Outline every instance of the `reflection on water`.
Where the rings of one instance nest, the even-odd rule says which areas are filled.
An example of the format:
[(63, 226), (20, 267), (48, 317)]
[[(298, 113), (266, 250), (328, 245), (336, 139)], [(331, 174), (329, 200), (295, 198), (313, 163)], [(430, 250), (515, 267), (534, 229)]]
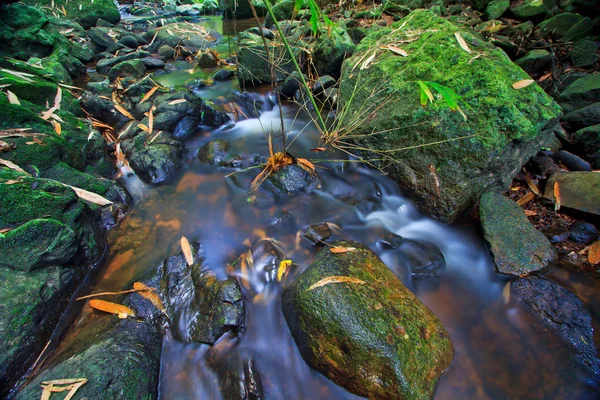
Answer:
[[(282, 109), (289, 153), (313, 160), (317, 165), (318, 183), (294, 196), (273, 196), (268, 184), (255, 193), (247, 193), (250, 183), (259, 170), (251, 167), (268, 153), (266, 136), (270, 131), (278, 145), (281, 132), (280, 114), (270, 98), (255, 94), (256, 106), (262, 116), (201, 133), (188, 143), (187, 165), (174, 179), (162, 185), (148, 188), (133, 176), (123, 181), (136, 195), (137, 202), (127, 217), (110, 235), (110, 256), (94, 292), (121, 290), (131, 281), (155, 269), (166, 257), (180, 251), (179, 240), (182, 236), (202, 243), (206, 257), (205, 265), (221, 278), (231, 274), (249, 280), (244, 292), (247, 303), (247, 330), (239, 337), (226, 336), (213, 346), (181, 343), (167, 337), (164, 341), (161, 368), (160, 396), (164, 399), (229, 399), (228, 390), (239, 385), (248, 375), (247, 360), (252, 359), (261, 378), (266, 399), (351, 399), (356, 397), (333, 384), (306, 365), (295, 346), (280, 309), (281, 290), (309, 265), (318, 249), (299, 234), (308, 224), (326, 221), (340, 226), (336, 236), (361, 241), (377, 252), (398, 277), (442, 320), (454, 343), (456, 358), (440, 380), (435, 399), (555, 399), (595, 398), (594, 386), (565, 352), (564, 348), (522, 310), (504, 300), (503, 291), (508, 279), (496, 274), (488, 252), (478, 232), (472, 226), (450, 227), (420, 215), (410, 201), (401, 196), (395, 184), (378, 172), (327, 160), (340, 158), (339, 154), (309, 152), (318, 142), (318, 134), (306, 116), (289, 104)], [(285, 257), (297, 264), (282, 284), (275, 282), (272, 272), (243, 273), (237, 268), (227, 267), (259, 240), (267, 237), (276, 240)], [(239, 156), (247, 170), (231, 175), (233, 168), (202, 166), (195, 158), (196, 150), (211, 139), (229, 140), (231, 157)], [(553, 272), (552, 279), (573, 287), (592, 310), (597, 325), (600, 311), (598, 281), (592, 287), (560, 272)], [(400, 239), (396, 235), (408, 240), (413, 249), (423, 249), (416, 259), (392, 243)], [(413, 275), (415, 264), (430, 262), (436, 273), (417, 278)], [(216, 98), (232, 102), (232, 85), (225, 83)], [(90, 316), (81, 314), (70, 335), (84, 328)], [(203, 97), (215, 91), (211, 88), (198, 93)]]

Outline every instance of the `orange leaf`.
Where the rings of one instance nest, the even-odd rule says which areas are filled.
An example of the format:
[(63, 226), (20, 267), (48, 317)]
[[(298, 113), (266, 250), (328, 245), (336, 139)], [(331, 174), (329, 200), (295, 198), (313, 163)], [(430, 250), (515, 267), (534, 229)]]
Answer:
[(119, 304), (97, 299), (94, 299), (89, 301), (90, 306), (95, 309), (109, 313), (115, 314), (119, 316), (119, 318), (123, 319), (129, 317), (135, 317), (135, 314), (133, 310), (125, 306)]
[(524, 79), (526, 80), (521, 80), (516, 82), (512, 85), (513, 89), (514, 89), (518, 90), (526, 87), (534, 83), (534, 80), (530, 79)]
[(306, 169), (312, 172), (315, 170), (315, 166), (309, 161), (303, 158), (296, 158), (297, 162)]
[(588, 251), (588, 261), (592, 264), (600, 264), (600, 241), (596, 241), (589, 246)]
[(559, 183), (557, 182), (555, 182), (553, 190), (554, 191), (555, 203), (555, 210), (557, 213), (560, 209), (561, 205), (561, 199)]
[(165, 309), (161, 300), (159, 296), (148, 286), (141, 282), (134, 282), (133, 287), (141, 296), (147, 299), (158, 309), (163, 312), (165, 312)]
[(528, 192), (528, 193), (521, 197), (517, 202), (518, 205), (522, 206), (535, 198), (535, 194), (531, 192)]
[(148, 126), (145, 125), (140, 123), (140, 124), (136, 125), (139, 126), (137, 127), (143, 130), (144, 132), (149, 133), (150, 133), (150, 131), (148, 127)]
[(352, 247), (331, 247), (330, 250), (333, 253), (342, 253), (351, 252), (356, 250), (356, 248)]
[(180, 243), (184, 256), (188, 265), (190, 266), (194, 264), (194, 259), (192, 251), (190, 244), (188, 240), (185, 236), (182, 236)]
[(157, 86), (153, 86), (155, 87), (151, 88), (141, 100), (139, 104), (141, 104), (148, 100), (156, 91), (159, 87)]
[(350, 283), (363, 284), (367, 283), (358, 279), (345, 276), (331, 276), (322, 279), (308, 288), (309, 291), (314, 289), (320, 287), (333, 283)]
[(318, 147), (316, 148), (310, 149), (311, 151), (316, 152), (322, 152), (327, 150), (326, 148), (322, 147)]
[(130, 113), (124, 108), (120, 105), (116, 104), (114, 104), (114, 108), (118, 111), (123, 115), (130, 119), (134, 120), (135, 119), (131, 113)]
[(534, 216), (538, 215), (537, 214), (537, 212), (532, 210), (524, 210), (525, 215), (529, 217)]
[(153, 130), (154, 118), (153, 114), (153, 110), (152, 107), (149, 111), (148, 116), (148, 134), (151, 135)]

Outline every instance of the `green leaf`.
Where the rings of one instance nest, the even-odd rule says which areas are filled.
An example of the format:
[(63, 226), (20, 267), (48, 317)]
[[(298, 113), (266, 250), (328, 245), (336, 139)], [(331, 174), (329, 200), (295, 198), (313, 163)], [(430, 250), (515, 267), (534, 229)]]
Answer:
[(312, 31), (315, 38), (318, 34), (318, 14), (312, 1), (310, 1), (309, 4), (311, 15), (310, 22)]
[(0, 238), (5, 238), (5, 234), (1, 233), (0, 234)]
[(303, 0), (296, 0), (294, 6), (294, 12), (296, 13), (300, 11), (303, 5)]
[(425, 106), (427, 104), (427, 100), (431, 101), (432, 103), (434, 99), (432, 94), (426, 82), (421, 81), (417, 81), (420, 87), (421, 103), (422, 106)]

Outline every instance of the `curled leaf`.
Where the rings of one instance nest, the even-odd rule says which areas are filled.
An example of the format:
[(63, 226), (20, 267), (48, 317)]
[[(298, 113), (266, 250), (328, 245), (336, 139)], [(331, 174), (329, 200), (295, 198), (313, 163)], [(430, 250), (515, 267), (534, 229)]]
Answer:
[(319, 287), (334, 283), (346, 283), (363, 284), (367, 283), (358, 279), (345, 276), (330, 276), (320, 280), (316, 283), (310, 286), (307, 290), (309, 291)]
[(135, 317), (135, 314), (133, 310), (125, 306), (119, 304), (97, 299), (94, 299), (89, 301), (90, 306), (95, 309), (101, 311), (118, 315), (119, 318), (124, 319), (128, 317)]
[(188, 265), (190, 266), (194, 264), (194, 259), (192, 251), (190, 244), (188, 240), (185, 236), (182, 236), (180, 243), (184, 256)]

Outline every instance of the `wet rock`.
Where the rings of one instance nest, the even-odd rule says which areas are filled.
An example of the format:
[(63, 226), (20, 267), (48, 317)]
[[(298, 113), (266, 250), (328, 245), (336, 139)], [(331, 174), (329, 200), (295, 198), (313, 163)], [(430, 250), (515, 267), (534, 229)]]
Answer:
[(224, 81), (232, 79), (235, 77), (235, 72), (229, 69), (222, 69), (216, 73), (212, 78), (216, 81)]
[(528, 19), (535, 17), (540, 17), (546, 15), (548, 11), (547, 5), (543, 2), (538, 1), (534, 0), (525, 0), (521, 2), (515, 3), (510, 7), (510, 11), (518, 18), (521, 20)]
[(198, 117), (192, 116), (186, 116), (180, 120), (175, 128), (172, 136), (176, 139), (182, 141), (188, 140), (194, 133), (197, 129), (200, 121)]
[(158, 183), (164, 181), (170, 177), (178, 170), (183, 167), (183, 154), (184, 146), (175, 146), (164, 144), (152, 144), (133, 154), (129, 159), (131, 166), (138, 176), (148, 183)]
[(567, 123), (571, 126), (575, 128), (580, 128), (600, 124), (600, 102), (596, 102), (591, 104), (575, 110), (568, 113), (564, 115), (562, 120)]
[(224, 160), (228, 153), (229, 147), (229, 142), (222, 140), (212, 140), (207, 143), (201, 147), (197, 155), (199, 161), (205, 164), (214, 165), (218, 165)]
[(590, 163), (571, 153), (563, 150), (560, 150), (554, 154), (554, 158), (561, 163), (571, 171), (591, 171), (592, 169)]
[(352, 205), (357, 205), (365, 201), (373, 201), (377, 203), (381, 203), (382, 194), (381, 189), (377, 183), (372, 181), (360, 187), (356, 187), (340, 177), (321, 175), (321, 190), (346, 203)]
[(114, 39), (107, 33), (103, 29), (99, 28), (92, 28), (87, 31), (88, 38), (94, 43), (103, 48), (107, 48), (115, 43)]
[(175, 51), (171, 46), (165, 45), (163, 45), (158, 48), (157, 53), (163, 60), (172, 60), (175, 56)]
[[(393, 392), (398, 398), (413, 399), (431, 397), (440, 375), (453, 359), (453, 351), (450, 338), (438, 319), (407, 289), (375, 254), (357, 242), (335, 242), (336, 246), (355, 247), (355, 251), (335, 254), (325, 247), (311, 264), (283, 294), (282, 303), (283, 312), (299, 350), (309, 365), (353, 393), (370, 398), (387, 399)], [(348, 282), (332, 283), (311, 289), (313, 285), (326, 277), (341, 276), (361, 280), (364, 284)]]
[(499, 194), (488, 192), (482, 196), (480, 203), (480, 215), (485, 239), (489, 243), (497, 270), (502, 273), (516, 275), (523, 275), (544, 268), (556, 259), (556, 251), (544, 234), (538, 231), (530, 224), (521, 207), (508, 198)]
[(558, 168), (554, 162), (552, 158), (545, 156), (534, 156), (530, 161), (528, 170), (534, 174), (538, 176), (547, 177), (558, 170)]
[(303, 234), (305, 238), (316, 244), (320, 243), (320, 242), (324, 241), (332, 236), (332, 231), (327, 223), (319, 223), (315, 224), (309, 225)]
[(572, 135), (578, 150), (582, 152), (585, 156), (592, 164), (595, 169), (600, 169), (600, 125), (594, 125), (578, 130)]
[(515, 61), (515, 64), (519, 65), (522, 69), (532, 76), (538, 76), (543, 73), (550, 64), (552, 60), (552, 55), (547, 50), (539, 49), (529, 51), (525, 56)]
[(312, 173), (308, 171), (298, 164), (290, 164), (269, 175), (268, 179), (280, 192), (289, 193), (299, 190), (307, 186), (312, 181), (313, 177)]
[(333, 77), (326, 75), (318, 78), (314, 83), (312, 88), (312, 92), (314, 95), (318, 95), (322, 94), (325, 90), (333, 86), (335, 86), (336, 82), (336, 81)]
[[(470, 31), (453, 24), (427, 10), (416, 10), (402, 20), (369, 34), (359, 45), (354, 55), (343, 63), (343, 80), (340, 84), (339, 106), (348, 109), (343, 124), (352, 124), (353, 116), (369, 114), (368, 105), (377, 105), (377, 112), (356, 130), (357, 135), (387, 131), (385, 135), (369, 135), (352, 139), (353, 144), (373, 151), (363, 154), (367, 158), (379, 159), (382, 151), (406, 148), (418, 143), (445, 142), (439, 145), (422, 147), (396, 153), (397, 162), (390, 165), (388, 172), (404, 191), (412, 196), (421, 211), (448, 223), (469, 211), (476, 203), (486, 189), (505, 190), (521, 167), (553, 138), (550, 132), (561, 112), (559, 107), (539, 86), (531, 85), (523, 90), (514, 90), (511, 86), (515, 81), (531, 78), (507, 58), (506, 54)], [(479, 112), (464, 118), (443, 106), (422, 107), (418, 98), (414, 96), (415, 87), (405, 84), (422, 76), (425, 70), (434, 82), (458, 91), (466, 103), (477, 104)], [(414, 30), (435, 31), (436, 38), (422, 38), (401, 47), (408, 53), (408, 57), (399, 57), (391, 52), (383, 53), (359, 75), (350, 73), (359, 59), (380, 46), (395, 41), (406, 40)], [(456, 31), (460, 33), (467, 43), (477, 44), (478, 51), (487, 55), (470, 63), (469, 54), (454, 44)], [(462, 140), (447, 140), (484, 131), (484, 136)], [(373, 96), (373, 89), (381, 82), (385, 82), (385, 90)], [(511, 122), (500, 126), (492, 121), (502, 119)], [(416, 124), (422, 124), (410, 129), (397, 128)], [(497, 90), (499, 80), (505, 90)], [(432, 167), (437, 168), (435, 178), (431, 172)], [(440, 119), (441, 125), (429, 124)], [(488, 95), (492, 90), (495, 94), (492, 99)], [(436, 181), (441, 189), (438, 195)]]
[(485, 15), (488, 20), (497, 20), (509, 9), (510, 5), (510, 0), (493, 0), (486, 6)]
[(577, 43), (573, 48), (569, 55), (574, 67), (589, 67), (594, 66), (598, 62), (599, 58), (597, 54), (598, 48), (598, 44), (595, 40), (584, 39)]
[(592, 36), (597, 28), (597, 22), (591, 18), (585, 17), (571, 27), (565, 34), (563, 38), (564, 41), (569, 41), (576, 42), (580, 40), (589, 36)]
[(556, 224), (553, 226), (543, 231), (543, 232), (550, 241), (552, 243), (560, 243), (566, 241), (569, 237), (570, 233), (567, 227)]
[(217, 67), (218, 63), (218, 61), (214, 54), (210, 52), (205, 52), (200, 55), (200, 57), (197, 57), (196, 62), (199, 67), (204, 68), (213, 68)]
[(134, 49), (138, 48), (139, 44), (137, 40), (134, 36), (130, 35), (127, 35), (123, 37), (117, 42), (129, 48)]
[(147, 69), (156, 69), (163, 68), (165, 67), (165, 63), (163, 60), (156, 58), (151, 57), (147, 57), (141, 59), (142, 62)]
[(96, 69), (99, 73), (103, 74), (107, 74), (110, 70), (112, 68), (118, 64), (125, 61), (136, 60), (141, 58), (150, 57), (151, 55), (150, 53), (144, 50), (141, 50), (129, 53), (116, 57), (106, 59), (98, 61), (96, 65)]
[(561, 206), (574, 209), (593, 214), (600, 215), (600, 202), (597, 201), (600, 199), (600, 174), (593, 172), (556, 172), (550, 178), (546, 184), (544, 193), (544, 197), (554, 202), (555, 201), (554, 192), (554, 186), (557, 182), (560, 190)]
[[(294, 0), (284, 0), (277, 3), (272, 7), (273, 14), (277, 21), (282, 21), (291, 19), (293, 14), (294, 4)], [(274, 25), (273, 19), (271, 17), (269, 13), (265, 19), (264, 23), (265, 27), (270, 28)]]
[(120, 77), (122, 78), (127, 77), (131, 77), (135, 79), (139, 79), (143, 77), (146, 72), (146, 68), (144, 63), (140, 60), (133, 60), (129, 61), (125, 61), (118, 64), (111, 68), (108, 74), (110, 80), (113, 81)]
[(293, 98), (295, 93), (299, 89), (301, 81), (300, 75), (296, 70), (286, 77), (284, 81), (278, 85), (277, 89), (279, 94), (289, 99)]
[(597, 351), (594, 345), (592, 322), (590, 314), (581, 301), (575, 294), (548, 280), (535, 276), (530, 276), (525, 278), (517, 279), (511, 283), (511, 298), (525, 307), (534, 317), (538, 319), (545, 328), (553, 332), (564, 344), (580, 363), (590, 369), (595, 376), (600, 373), (600, 365), (597, 356)]
[(573, 241), (577, 243), (589, 244), (593, 242), (598, 239), (599, 233), (597, 228), (592, 224), (587, 222), (579, 221), (574, 224), (571, 228), (569, 238)]
[(333, 29), (329, 34), (325, 31), (319, 36), (312, 50), (312, 55), (315, 68), (319, 76), (331, 75), (335, 79), (339, 78), (342, 62), (353, 54), (356, 46), (346, 31)]
[(600, 101), (600, 74), (591, 74), (576, 80), (565, 89), (563, 91), (558, 99), (559, 103), (563, 108), (566, 113), (588, 106), (596, 102)]
[(221, 37), (219, 33), (213, 30), (202, 28), (197, 28), (185, 22), (170, 23), (167, 29), (149, 30), (142, 37), (150, 43), (154, 39), (151, 46), (147, 50), (154, 54), (162, 45), (167, 45), (174, 49), (180, 46), (186, 50), (183, 56), (194, 55), (199, 52), (215, 46)]
[(81, 0), (76, 2), (65, 0), (27, 0), (26, 3), (33, 6), (38, 6), (51, 16), (57, 9), (66, 11), (64, 18), (72, 19), (82, 25), (84, 29), (88, 29), (96, 25), (99, 18), (114, 24), (118, 23), (121, 18), (118, 8), (113, 0)]
[(398, 258), (402, 260), (405, 268), (412, 276), (420, 278), (431, 277), (440, 277), (445, 271), (446, 264), (444, 255), (434, 244), (430, 243), (412, 240), (404, 239), (398, 249)]

